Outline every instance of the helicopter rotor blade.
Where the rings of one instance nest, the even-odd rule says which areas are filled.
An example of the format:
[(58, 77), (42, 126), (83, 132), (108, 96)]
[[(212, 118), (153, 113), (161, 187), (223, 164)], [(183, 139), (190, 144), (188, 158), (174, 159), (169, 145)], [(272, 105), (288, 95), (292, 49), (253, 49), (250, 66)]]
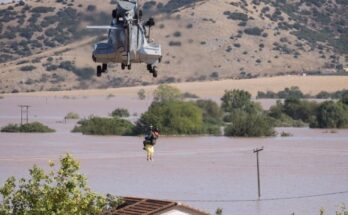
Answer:
[(101, 29), (112, 30), (123, 29), (121, 27), (111, 26), (88, 26), (85, 28), (90, 29)]

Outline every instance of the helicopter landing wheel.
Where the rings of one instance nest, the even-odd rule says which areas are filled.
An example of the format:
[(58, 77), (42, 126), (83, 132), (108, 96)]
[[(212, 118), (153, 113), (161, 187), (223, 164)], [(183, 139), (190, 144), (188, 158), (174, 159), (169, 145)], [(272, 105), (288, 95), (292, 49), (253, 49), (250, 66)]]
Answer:
[(131, 70), (132, 67), (130, 63), (127, 67), (129, 71), (130, 70)]
[(158, 71), (156, 66), (154, 66), (152, 70), (153, 77), (156, 78), (157, 78), (158, 74)]
[(102, 68), (99, 64), (97, 67), (97, 77), (101, 77), (102, 72)]
[(152, 73), (152, 65), (151, 64), (147, 64), (147, 70), (150, 72), (148, 73)]
[(126, 66), (126, 65), (122, 63), (121, 65), (121, 69), (124, 70)]
[(107, 64), (102, 64), (102, 71), (104, 74), (107, 70)]

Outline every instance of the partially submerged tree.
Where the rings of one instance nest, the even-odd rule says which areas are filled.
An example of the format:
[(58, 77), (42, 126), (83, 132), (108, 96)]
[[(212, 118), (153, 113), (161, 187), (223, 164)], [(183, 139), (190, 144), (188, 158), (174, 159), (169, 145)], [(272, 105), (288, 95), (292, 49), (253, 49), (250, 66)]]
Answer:
[(176, 100), (180, 100), (181, 98), (181, 93), (179, 89), (175, 87), (168, 85), (162, 84), (164, 85), (160, 85), (154, 92), (154, 101), (157, 102), (162, 102)]
[(185, 135), (193, 134), (198, 134), (203, 133), (202, 129), (203, 123), (203, 119), (202, 110), (192, 102), (177, 101), (173, 100), (172, 101), (160, 102), (155, 102), (149, 107), (148, 111), (143, 114), (138, 122), (137, 121), (136, 132), (137, 134), (141, 134), (147, 126), (151, 124), (155, 126), (160, 128), (162, 134), (187, 134)]
[(229, 123), (225, 128), (225, 135), (228, 136), (256, 137), (261, 136), (270, 136), (274, 135), (274, 131), (273, 124), (270, 118), (264, 112), (259, 104), (251, 101), (251, 93), (241, 90), (232, 90), (230, 91), (226, 91), (223, 97), (221, 98), (222, 102), (221, 106), (225, 113), (224, 121)]

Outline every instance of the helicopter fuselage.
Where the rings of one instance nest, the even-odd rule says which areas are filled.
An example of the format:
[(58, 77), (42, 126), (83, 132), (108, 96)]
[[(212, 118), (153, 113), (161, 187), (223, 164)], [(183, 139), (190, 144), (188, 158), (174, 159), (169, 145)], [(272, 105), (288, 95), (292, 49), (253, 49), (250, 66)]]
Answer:
[[(106, 41), (95, 44), (95, 45), (92, 57), (95, 62), (102, 63), (122, 63), (126, 65), (130, 63), (144, 63), (153, 65), (159, 62), (162, 55), (160, 45), (152, 42), (148, 42), (146, 37), (144, 27), (138, 24), (136, 25), (129, 25), (130, 27), (129, 31), (120, 24), (115, 24), (116, 29), (110, 29), (108, 33), (108, 40)], [(129, 45), (127, 38), (129, 35)]]
[[(93, 61), (97, 63), (102, 63), (102, 65), (97, 66), (97, 76), (98, 76), (107, 71), (107, 63), (120, 63), (123, 70), (126, 66), (130, 71), (132, 63), (147, 63), (147, 70), (155, 77), (157, 77), (157, 69), (156, 65), (161, 62), (162, 56), (161, 46), (159, 44), (155, 43), (150, 40), (150, 28), (155, 25), (153, 18), (150, 18), (144, 25), (142, 22), (142, 12), (138, 7), (137, 0), (118, 0), (117, 8), (112, 11), (112, 21), (110, 26), (87, 26), (87, 28), (94, 29), (108, 29), (108, 37), (106, 41), (95, 44), (92, 56)], [(148, 27), (149, 34), (146, 32)]]

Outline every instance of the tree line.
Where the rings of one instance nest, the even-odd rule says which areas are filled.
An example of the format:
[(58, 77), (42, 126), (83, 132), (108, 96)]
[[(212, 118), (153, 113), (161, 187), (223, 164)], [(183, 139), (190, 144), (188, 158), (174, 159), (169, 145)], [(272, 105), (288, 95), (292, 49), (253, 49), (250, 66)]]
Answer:
[[(274, 127), (296, 127), (309, 126), (312, 128), (348, 128), (348, 96), (338, 101), (327, 101), (320, 103), (304, 100), (297, 96), (290, 96), (283, 101), (279, 101), (268, 110), (263, 110), (259, 103), (253, 101), (250, 93), (242, 90), (226, 90), (222, 98), (220, 106), (212, 100), (192, 99), (188, 101), (184, 99), (179, 89), (168, 85), (161, 85), (154, 91), (154, 100), (146, 112), (142, 114), (140, 118), (134, 125), (123, 118), (117, 117), (105, 119), (94, 117), (83, 121), (74, 129), (85, 134), (100, 134), (139, 135), (143, 134), (146, 128), (150, 124), (160, 128), (162, 134), (169, 135), (222, 135), (222, 129), (225, 136), (259, 137), (260, 136), (272, 136), (276, 134)], [(298, 93), (289, 93), (289, 95), (298, 95)], [(296, 91), (293, 87), (290, 92)]]
[(292, 98), (303, 99), (307, 98), (320, 99), (340, 99), (347, 98), (348, 96), (348, 90), (346, 89), (333, 92), (322, 91), (315, 95), (306, 94), (302, 92), (299, 88), (300, 87), (293, 86), (289, 88), (286, 88), (283, 90), (277, 92), (269, 91), (263, 92), (265, 91), (258, 91), (256, 98), (261, 99), (265, 98), (270, 99), (285, 99)]
[[(167, 135), (218, 135), (233, 136), (250, 137), (271, 136), (276, 135), (274, 127), (299, 127), (308, 126), (312, 128), (348, 128), (348, 94), (344, 94), (341, 99), (336, 101), (330, 100), (319, 103), (314, 101), (309, 101), (301, 98), (300, 94), (294, 87), (284, 91), (288, 92), (288, 97), (283, 101), (279, 101), (268, 110), (264, 110), (259, 103), (253, 101), (250, 93), (242, 90), (226, 90), (221, 99), (221, 106), (211, 100), (197, 99), (197, 96), (187, 98), (178, 88), (167, 85), (160, 85), (154, 92), (154, 96), (153, 101), (146, 112), (142, 114), (135, 124), (126, 119), (129, 115), (128, 109), (118, 108), (111, 113), (111, 117), (102, 117), (92, 116), (88, 118), (80, 120), (72, 131), (90, 135), (126, 135), (131, 136), (144, 134), (150, 124), (159, 128), (162, 134)], [(34, 132), (33, 129), (24, 129), (14, 125), (10, 125), (1, 129), (4, 132)], [(38, 127), (36, 123), (35, 126), (25, 125), (27, 127)]]

